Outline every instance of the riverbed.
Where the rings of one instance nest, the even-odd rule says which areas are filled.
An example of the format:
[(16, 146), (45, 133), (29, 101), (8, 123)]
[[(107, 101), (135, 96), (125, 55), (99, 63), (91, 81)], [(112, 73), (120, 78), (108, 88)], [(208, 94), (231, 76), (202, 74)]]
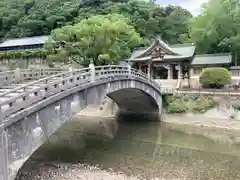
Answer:
[(106, 180), (113, 179), (119, 180), (130, 179), (144, 179), (148, 180), (155, 179), (178, 180), (182, 179), (191, 180), (233, 180), (240, 179), (240, 144), (233, 142), (216, 140), (211, 137), (217, 132), (207, 129), (209, 137), (205, 135), (184, 132), (187, 128), (175, 128), (166, 123), (147, 121), (140, 119), (133, 119), (125, 121), (121, 120), (118, 121), (110, 118), (86, 117), (82, 117), (82, 119), (74, 120), (58, 131), (51, 139), (36, 152), (20, 171), (17, 180), (38, 180), (42, 179), (55, 180), (72, 179), (70, 180), (84, 179), (102, 179)]

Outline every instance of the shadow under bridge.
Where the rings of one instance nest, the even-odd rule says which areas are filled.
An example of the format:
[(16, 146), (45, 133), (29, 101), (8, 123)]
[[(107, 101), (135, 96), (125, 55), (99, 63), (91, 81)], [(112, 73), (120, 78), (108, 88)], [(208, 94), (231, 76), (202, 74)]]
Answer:
[(113, 100), (118, 106), (119, 107), (118, 116), (121, 118), (129, 118), (134, 117), (134, 118), (138, 117), (152, 119), (156, 120), (160, 118), (161, 110), (161, 105), (158, 104), (162, 101), (156, 102), (158, 101), (151, 96), (151, 95), (144, 91), (140, 89), (134, 88), (124, 88), (113, 92), (106, 95)]

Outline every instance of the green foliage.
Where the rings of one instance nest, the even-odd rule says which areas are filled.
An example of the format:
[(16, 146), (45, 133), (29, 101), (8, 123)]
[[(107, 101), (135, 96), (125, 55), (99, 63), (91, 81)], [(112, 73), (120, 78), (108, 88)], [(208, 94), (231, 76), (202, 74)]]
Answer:
[(166, 95), (165, 98), (165, 103), (166, 107), (165, 107), (168, 113), (182, 113), (187, 112), (188, 109), (186, 105), (182, 103), (181, 99), (179, 99), (181, 98), (175, 95), (175, 96), (170, 95)]
[(211, 88), (220, 88), (227, 84), (230, 84), (232, 79), (231, 78), (231, 73), (225, 68), (215, 67), (217, 68), (208, 68), (204, 69), (200, 76), (200, 83), (204, 86), (202, 87)]
[(53, 30), (68, 25), (72, 25), (80, 22), (84, 19), (96, 15), (104, 15), (117, 13), (122, 15), (129, 19), (131, 24), (144, 40), (143, 44), (149, 43), (151, 39), (159, 34), (162, 38), (170, 43), (181, 43), (185, 37), (188, 37), (188, 29), (187, 22), (193, 16), (186, 10), (177, 6), (172, 6), (162, 7), (150, 1), (128, 0), (114, 0), (110, 1), (104, 0), (40, 0), (0, 0), (0, 40), (3, 38), (22, 37), (27, 36), (34, 36), (48, 34)]
[(119, 60), (130, 55), (132, 49), (140, 44), (142, 40), (139, 35), (131, 25), (129, 25), (129, 20), (122, 16), (118, 14), (110, 14), (106, 15), (102, 15), (92, 16), (88, 19), (84, 19), (79, 23), (72, 26), (66, 26), (62, 28), (56, 30), (52, 32), (52, 38), (46, 43), (45, 47), (49, 53), (48, 59), (52, 59), (55, 54), (54, 61), (72, 62), (73, 61), (85, 65), (89, 65), (89, 59), (93, 59), (94, 63), (97, 65), (109, 64), (113, 63), (117, 64)]
[(181, 102), (181, 100), (176, 100), (170, 103), (169, 104), (167, 108), (167, 112), (170, 113), (184, 113), (188, 111), (186, 110), (188, 110), (186, 105)]
[(78, 0), (37, 0), (39, 1), (31, 0), (2, 0), (0, 3), (0, 23), (0, 35), (7, 38), (14, 37), (36, 36), (46, 34), (50, 34), (51, 30), (68, 24), (73, 22), (74, 18), (78, 16), (78, 11), (80, 7)]
[(196, 42), (198, 52), (203, 53), (229, 52), (232, 52), (235, 64), (239, 66), (240, 62), (236, 62), (240, 60), (240, 53), (238, 53), (240, 49), (240, 4), (238, 0), (209, 0), (209, 2), (204, 5), (202, 15), (196, 17), (191, 20), (189, 24), (190, 36), (190, 41)]
[(0, 52), (0, 59), (18, 58), (24, 58), (24, 59), (32, 57), (40, 57), (45, 58), (47, 54), (47, 52), (43, 49), (38, 49), (34, 50), (28, 50), (12, 51)]
[(165, 101), (166, 105), (165, 107), (168, 113), (183, 113), (187, 112), (200, 113), (204, 113), (208, 110), (216, 106), (217, 102), (212, 98), (207, 96), (199, 95), (201, 94), (185, 95), (180, 94), (178, 95), (169, 95), (165, 97)]
[(231, 105), (233, 106), (233, 108), (237, 110), (240, 110), (240, 104), (239, 103), (235, 103)]
[(141, 36), (145, 38), (145, 43), (148, 43), (151, 39), (156, 37), (156, 35), (159, 35), (165, 40), (171, 44), (178, 43), (182, 43), (182, 35), (184, 34), (188, 37), (188, 31), (187, 22), (192, 16), (188, 11), (178, 6), (168, 6), (164, 8), (152, 3), (145, 1), (134, 0), (130, 0), (125, 3), (118, 4), (115, 8), (118, 13), (130, 18), (135, 29), (139, 32)]
[(197, 113), (204, 113), (208, 110), (216, 106), (217, 103), (212, 98), (208, 97), (200, 96), (196, 101), (195, 105), (192, 108), (192, 112)]

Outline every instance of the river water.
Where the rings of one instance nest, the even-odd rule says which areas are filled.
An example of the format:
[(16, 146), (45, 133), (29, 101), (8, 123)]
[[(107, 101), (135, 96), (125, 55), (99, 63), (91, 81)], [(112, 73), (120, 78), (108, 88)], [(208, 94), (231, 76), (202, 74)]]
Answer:
[[(39, 157), (43, 157), (50, 162), (66, 162), (71, 164), (82, 163), (80, 164), (98, 165), (102, 169), (111, 169), (116, 172), (121, 172), (129, 176), (139, 176), (143, 179), (153, 179), (155, 178), (173, 180), (173, 179), (200, 180), (235, 180), (240, 179), (240, 145), (236, 144), (232, 144), (225, 141), (216, 141), (205, 136), (189, 134), (173, 128), (169, 128), (166, 124), (158, 122), (138, 120), (118, 121), (114, 131), (113, 135), (109, 135), (110, 130), (106, 136), (100, 133), (95, 132), (102, 128), (91, 127), (88, 133), (79, 132), (80, 127), (79, 123), (71, 123), (64, 133), (71, 134), (67, 141), (60, 138), (61, 146), (51, 145), (45, 145), (31, 157), (39, 162)], [(24, 167), (19, 174), (27, 170)], [(68, 146), (69, 142), (74, 146)], [(19, 175), (19, 180), (23, 178)], [(27, 162), (26, 166), (31, 162)], [(90, 123), (90, 120), (85, 121)]]

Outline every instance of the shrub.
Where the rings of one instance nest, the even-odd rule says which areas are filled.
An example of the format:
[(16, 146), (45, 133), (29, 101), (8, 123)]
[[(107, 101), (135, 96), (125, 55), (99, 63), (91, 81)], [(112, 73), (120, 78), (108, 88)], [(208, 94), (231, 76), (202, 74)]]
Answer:
[(167, 112), (170, 113), (182, 113), (187, 112), (188, 109), (186, 105), (181, 102), (181, 100), (176, 100), (174, 101), (169, 103), (167, 107)]
[(163, 98), (163, 104), (164, 108), (167, 108), (170, 103), (173, 102), (173, 96), (171, 95), (164, 95)]
[(165, 96), (165, 107), (168, 113), (184, 113), (190, 111), (188, 112), (199, 113), (204, 113), (208, 110), (216, 106), (217, 102), (211, 97), (206, 96), (198, 94), (186, 95), (178, 94), (180, 95), (169, 95)]
[(237, 104), (232, 104), (232, 107), (237, 110), (240, 110), (240, 104), (236, 103)]
[(182, 98), (177, 95), (164, 95), (163, 97), (164, 103), (164, 107), (166, 107), (166, 109), (169, 105), (177, 100), (180, 100)]
[(202, 96), (199, 94), (192, 94), (187, 96), (190, 98), (188, 99), (192, 100), (196, 100), (200, 98)]
[(206, 98), (208, 97), (201, 96), (196, 102), (195, 106), (193, 106), (192, 111), (192, 112), (197, 113), (204, 113), (208, 110), (216, 106), (217, 102), (211, 98)]
[(214, 68), (208, 68), (204, 69), (200, 76), (200, 82), (204, 88), (222, 88), (224, 85), (232, 83), (231, 82), (231, 73), (225, 68), (218, 67)]

